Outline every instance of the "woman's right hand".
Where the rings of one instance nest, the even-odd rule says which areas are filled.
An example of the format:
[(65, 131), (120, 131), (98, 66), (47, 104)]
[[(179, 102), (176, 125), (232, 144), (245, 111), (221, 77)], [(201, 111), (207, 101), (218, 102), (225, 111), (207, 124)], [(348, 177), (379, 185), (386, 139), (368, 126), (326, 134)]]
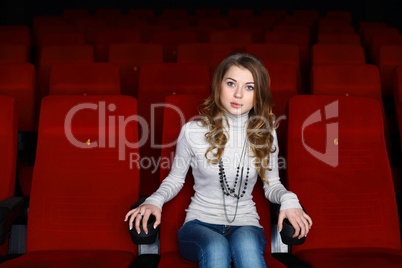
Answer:
[(131, 210), (126, 214), (124, 222), (128, 220), (129, 225), (129, 229), (130, 231), (133, 227), (133, 223), (135, 224), (135, 228), (138, 234), (140, 234), (140, 223), (142, 219), (142, 224), (144, 232), (148, 235), (147, 223), (149, 218), (151, 214), (154, 215), (156, 219), (153, 227), (155, 230), (160, 223), (161, 221), (161, 210), (158, 206), (150, 204), (143, 204), (145, 205), (140, 205), (140, 206)]

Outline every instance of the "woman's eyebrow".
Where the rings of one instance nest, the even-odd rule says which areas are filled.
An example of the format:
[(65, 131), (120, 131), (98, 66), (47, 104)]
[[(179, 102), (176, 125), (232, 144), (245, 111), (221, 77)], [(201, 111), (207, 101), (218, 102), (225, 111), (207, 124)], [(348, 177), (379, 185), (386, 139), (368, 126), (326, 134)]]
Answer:
[[(225, 78), (225, 80), (228, 80), (229, 79), (234, 81), (237, 82), (237, 80), (233, 78), (229, 77)], [(254, 84), (254, 82), (252, 81), (248, 82), (244, 83), (246, 84)]]

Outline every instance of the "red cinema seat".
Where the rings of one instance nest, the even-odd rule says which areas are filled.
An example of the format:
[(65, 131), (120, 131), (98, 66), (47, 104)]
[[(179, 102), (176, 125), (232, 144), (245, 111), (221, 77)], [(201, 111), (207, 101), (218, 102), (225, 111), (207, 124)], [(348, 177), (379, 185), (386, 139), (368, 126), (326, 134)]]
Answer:
[(234, 30), (213, 30), (209, 32), (209, 43), (213, 43), (226, 44), (230, 46), (231, 46), (232, 50), (235, 51), (245, 51), (247, 45), (252, 44), (253, 42), (253, 33), (250, 31), (242, 30), (238, 30), (232, 29)]
[(190, 63), (203, 64), (209, 66), (211, 78), (216, 68), (222, 60), (226, 58), (232, 51), (230, 46), (226, 44), (199, 43), (194, 43), (190, 44), (183, 44), (179, 45), (178, 49), (177, 60), (178, 63)]
[[(331, 65), (318, 65), (312, 66), (311, 77), (311, 83), (312, 93), (316, 95), (334, 95), (355, 96), (372, 98), (378, 101), (383, 112), (384, 121), (386, 122), (386, 119), (381, 88), (381, 83), (379, 71), (377, 66), (368, 64), (335, 64)], [(385, 123), (384, 128), (385, 137), (389, 154), (391, 157), (391, 144), (388, 127), (387, 123)]]
[(226, 17), (205, 17), (197, 20), (197, 26), (199, 27), (203, 27), (213, 29), (219, 29), (221, 30), (230, 28), (230, 23), (228, 18)]
[(295, 67), (297, 76), (297, 80), (298, 92), (302, 92), (302, 85), (300, 69), (300, 62), (299, 49), (297, 45), (285, 44), (263, 43), (265, 44), (252, 44), (246, 47), (246, 52), (255, 55), (261, 59), (267, 66), (273, 63), (277, 63), (291, 65)]
[[(276, 132), (277, 132), (279, 151), (279, 157), (282, 159), (286, 159), (287, 137), (287, 111), (286, 111), (288, 102), (293, 96), (297, 95), (298, 86), (297, 85), (297, 69), (292, 65), (263, 61), (269, 73), (271, 82), (271, 92), (274, 103), (273, 112), (275, 114), (277, 127)], [(279, 171), (282, 182), (286, 183), (286, 166), (282, 166), (279, 162), (280, 167)]]
[[(160, 251), (161, 259), (158, 267), (197, 267), (198, 264), (188, 261), (181, 257), (178, 248), (177, 232), (184, 223), (185, 215), (185, 211), (188, 207), (190, 200), (194, 193), (193, 187), (194, 181), (191, 170), (189, 170), (183, 187), (176, 197), (165, 204), (163, 208), (163, 213), (160, 230)], [(165, 146), (162, 148), (161, 159), (172, 159), (174, 155), (176, 144), (181, 128), (186, 122), (199, 119), (197, 107), (204, 101), (197, 97), (189, 95), (166, 96), (165, 103), (170, 105), (165, 108), (164, 112), (162, 142)], [(254, 200), (257, 205), (257, 209), (261, 218), (260, 222), (264, 227), (264, 233), (267, 241), (270, 241), (270, 210), (269, 201), (265, 198), (261, 181), (258, 181), (253, 191)], [(265, 251), (265, 259), (268, 267), (286, 267), (272, 257), (270, 243), (268, 242)], [(160, 177), (161, 182), (166, 178), (170, 170), (172, 162), (169, 166), (165, 165), (161, 168)], [(175, 107), (174, 109), (169, 107)]]
[(140, 70), (142, 65), (150, 63), (163, 63), (163, 57), (162, 46), (157, 44), (152, 44), (140, 43), (136, 44), (132, 43), (133, 44), (114, 44), (110, 45), (108, 62), (117, 65), (119, 68), (120, 74), (121, 94), (137, 97)]
[[(301, 77), (308, 77), (309, 69), (310, 61), (309, 63), (310, 52), (309, 54), (310, 46), (310, 42), (308, 33), (294, 32), (281, 32), (277, 31), (277, 32), (271, 31), (273, 32), (265, 32), (265, 43), (276, 44), (287, 44), (296, 45), (299, 47), (300, 65), (300, 69)], [(304, 78), (303, 83), (303, 90), (307, 92), (308, 84), (308, 80)]]
[(401, 152), (402, 150), (402, 65), (400, 65), (395, 69), (394, 76), (394, 89), (393, 87), (394, 93), (394, 99), (395, 107), (397, 118), (397, 123), (399, 128), (399, 132), (401, 143)]
[(383, 129), (383, 117), (380, 103), (374, 99), (358, 97), (309, 95), (311, 96), (297, 96), (289, 101), (288, 150), (288, 186), (290, 190), (298, 193), (298, 197), (307, 209), (314, 223), (306, 241), (303, 245), (292, 246), (292, 253), (313, 267), (334, 268), (345, 267), (401, 267), (402, 257), (398, 215), (390, 166), (388, 159)]
[(41, 54), (39, 59), (37, 89), (37, 105), (39, 108), (39, 104), (43, 97), (47, 96), (49, 93), (49, 86), (52, 67), (57, 64), (64, 63), (87, 63), (94, 62), (94, 49), (92, 45), (62, 45), (58, 46), (50, 46), (42, 48)]
[(106, 19), (103, 19), (98, 17), (90, 16), (91, 17), (82, 18), (78, 18), (74, 20), (74, 23), (75, 31), (86, 34), (85, 35), (85, 37), (86, 43), (95, 45), (98, 32), (99, 32), (106, 29), (108, 25)]
[(251, 16), (253, 17), (245, 18), (240, 18), (237, 23), (238, 27), (239, 30), (243, 30), (250, 31), (253, 33), (253, 43), (263, 43), (264, 41), (264, 35), (266, 31), (271, 31), (276, 24), (277, 20), (277, 18), (273, 17), (255, 16)]
[[(17, 104), (15, 98), (1, 95), (0, 98), (0, 148), (1, 146), (0, 155), (0, 171), (1, 169), (0, 178), (0, 201), (8, 198), (14, 196), (15, 180), (16, 169), (17, 151), (18, 123), (18, 117)], [(4, 250), (0, 248), (0, 256), (4, 254)]]
[(352, 13), (351, 11), (343, 10), (327, 10), (325, 17), (330, 18), (339, 18), (348, 19), (351, 23), (352, 19)]
[(364, 51), (363, 47), (359, 45), (335, 44), (316, 44), (312, 46), (311, 57), (311, 65), (328, 64), (365, 64), (366, 62)]
[(250, 18), (254, 16), (254, 9), (252, 8), (228, 8), (227, 11), (227, 16), (232, 26), (238, 26), (238, 22), (240, 19), (241, 18)]
[(133, 202), (139, 198), (139, 170), (136, 165), (130, 166), (129, 160), (130, 154), (138, 154), (137, 103), (134, 98), (126, 96), (50, 96), (45, 98), (42, 104), (37, 148), (29, 210), (26, 254), (12, 260), (2, 263), (2, 267), (128, 267), (137, 255), (137, 247), (131, 240), (124, 217)]
[[(5, 30), (0, 27), (0, 43), (3, 45), (17, 46), (16, 45), (25, 47), (25, 52), (26, 58), (28, 61), (29, 57), (31, 48), (31, 36), (29, 32), (30, 31), (22, 30)], [(10, 57), (6, 55), (5, 57)]]
[(57, 33), (52, 32), (54, 33), (44, 33), (38, 41), (38, 44), (41, 49), (47, 46), (54, 46), (73, 45), (84, 45), (85, 43), (85, 37), (83, 33), (75, 32), (65, 32)]
[(349, 34), (343, 33), (319, 33), (317, 36), (317, 43), (320, 44), (340, 44), (361, 45), (361, 39), (359, 35), (354, 33)]
[(363, 32), (368, 28), (386, 28), (388, 27), (386, 23), (385, 22), (381, 22), (365, 21), (359, 21), (358, 24), (358, 31), (359, 35), (363, 36)]
[(9, 96), (15, 98), (18, 109), (18, 131), (33, 131), (34, 125), (34, 102), (36, 86), (36, 72), (34, 66), (29, 63), (11, 63), (9, 64), (0, 64), (0, 94)]
[(311, 79), (312, 93), (320, 95), (344, 95), (349, 96), (370, 97), (378, 100), (382, 107), (382, 102), (381, 85), (379, 73), (377, 66), (368, 64), (357, 64), (353, 65), (347, 64), (331, 64), (329, 65), (322, 65), (312, 66), (311, 75)]
[(393, 76), (396, 67), (402, 64), (402, 45), (385, 45), (380, 47), (379, 51), (378, 64), (380, 72), (382, 85), (383, 94), (386, 96), (392, 96), (393, 88), (392, 90)]
[[(370, 51), (374, 50), (371, 46), (371, 40), (372, 36), (379, 34), (384, 35), (394, 35), (399, 36), (399, 32), (398, 28), (382, 27), (369, 27), (364, 29), (362, 34), (361, 34), (364, 47), (365, 47), (368, 53), (368, 56), (371, 56)], [(369, 58), (372, 63), (376, 59)]]
[(186, 18), (170, 18), (160, 17), (156, 17), (156, 25), (167, 26), (172, 31), (181, 31), (189, 28), (191, 23), (190, 19)]
[(355, 29), (353, 26), (349, 25), (340, 25), (336, 24), (332, 25), (330, 24), (320, 23), (318, 27), (318, 34), (353, 34), (355, 33)]
[(197, 43), (197, 36), (195, 32), (191, 31), (164, 31), (162, 32), (157, 32), (153, 34), (153, 43), (162, 45), (163, 51), (163, 58), (164, 62), (177, 62), (177, 52), (179, 44), (193, 43)]
[(155, 33), (167, 31), (171, 31), (169, 27), (165, 25), (157, 25), (149, 24), (151, 25), (145, 24), (143, 25), (138, 25), (134, 27), (135, 30), (140, 32), (141, 42), (144, 43), (152, 43), (153, 41), (153, 37)]
[(103, 62), (107, 61), (108, 57), (109, 49), (111, 44), (128, 43), (140, 43), (140, 32), (133, 30), (106, 30), (98, 32), (96, 40), (95, 49), (95, 57), (96, 61)]
[(49, 95), (120, 95), (120, 86), (119, 71), (116, 65), (109, 63), (62, 63), (53, 65), (50, 81)]
[[(14, 98), (5, 96), (0, 96), (0, 171), (1, 169), (0, 178), (0, 219), (1, 217), (0, 226), (2, 227), (0, 230), (0, 257), (8, 254), (8, 239), (9, 226), (11, 222), (6, 223), (9, 221), (14, 220), (17, 215), (6, 215), (9, 217), (5, 217), (5, 210), (4, 202), (15, 196), (14, 195), (16, 172), (18, 128), (18, 118), (17, 105)], [(3, 216), (5, 221), (3, 223)]]
[[(38, 26), (35, 31), (33, 36), (34, 44), (36, 47), (40, 47), (43, 39), (44, 39), (47, 34), (56, 33), (54, 34), (72, 33), (76, 32), (74, 26), (70, 25), (65, 22), (66, 24), (59, 25), (55, 24), (55, 25), (51, 24), (51, 23)], [(68, 40), (73, 44), (77, 44), (76, 41), (68, 37), (63, 37), (63, 35), (59, 36), (56, 35), (55, 43), (61, 44), (59, 43), (63, 42), (58, 40), (64, 40), (62, 39)], [(46, 37), (45, 41), (50, 43), (50, 45), (51, 45), (53, 41), (51, 37)], [(80, 36), (79, 38), (80, 38), (77, 43), (82, 44), (82, 40)], [(71, 35), (74, 36), (78, 36), (76, 35)]]
[(380, 34), (375, 34), (371, 37), (370, 42), (370, 49), (369, 54), (370, 52), (370, 57), (374, 63), (374, 64), (378, 64), (379, 52), (380, 47), (386, 45), (401, 45), (402, 47), (402, 35), (398, 35)]
[(0, 43), (0, 63), (24, 63), (29, 61), (29, 55), (27, 52), (26, 46), (24, 45), (8, 44)]
[(156, 163), (160, 156), (160, 151), (163, 116), (163, 111), (165, 96), (179, 94), (197, 94), (205, 98), (209, 95), (210, 89), (210, 79), (208, 66), (199, 64), (181, 63), (157, 63), (153, 64), (146, 64), (141, 67), (140, 74), (138, 96), (139, 107), (137, 112), (144, 118), (144, 130), (148, 134), (147, 139), (140, 148), (143, 167), (141, 173), (141, 195), (150, 195), (156, 190), (159, 184), (159, 165)]

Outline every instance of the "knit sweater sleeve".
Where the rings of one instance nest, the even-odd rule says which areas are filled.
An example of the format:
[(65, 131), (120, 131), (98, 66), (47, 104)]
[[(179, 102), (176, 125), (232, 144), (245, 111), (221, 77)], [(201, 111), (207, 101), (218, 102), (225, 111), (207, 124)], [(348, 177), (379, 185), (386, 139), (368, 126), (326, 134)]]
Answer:
[(291, 208), (301, 208), (297, 195), (292, 192), (287, 190), (280, 181), (279, 173), (278, 160), (279, 148), (278, 144), (276, 131), (274, 129), (273, 134), (274, 139), (273, 148), (276, 148), (276, 151), (270, 154), (270, 160), (269, 167), (271, 170), (266, 170), (266, 176), (268, 183), (264, 181), (264, 189), (265, 195), (268, 200), (273, 203), (280, 204), (280, 210)]
[(187, 172), (188, 172), (193, 154), (189, 143), (187, 139), (188, 132), (187, 130), (189, 124), (185, 124), (182, 128), (177, 142), (175, 155), (169, 175), (165, 178), (156, 192), (155, 192), (145, 200), (143, 204), (152, 204), (158, 206), (162, 211), (163, 204), (175, 197), (182, 188), (184, 184)]

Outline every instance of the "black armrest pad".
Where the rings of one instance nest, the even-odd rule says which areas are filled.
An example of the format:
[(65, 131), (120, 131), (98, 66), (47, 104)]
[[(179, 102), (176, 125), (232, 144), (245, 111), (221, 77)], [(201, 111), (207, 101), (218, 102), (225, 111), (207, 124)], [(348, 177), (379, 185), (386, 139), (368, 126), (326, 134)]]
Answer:
[(14, 211), (17, 209), (22, 207), (24, 203), (24, 197), (20, 196), (16, 197), (11, 197), (4, 200), (0, 201), (0, 208), (5, 208), (9, 210), (10, 211)]
[(7, 236), (8, 229), (12, 222), (13, 221), (18, 217), (22, 210), (22, 208), (24, 204), (24, 198), (22, 197), (10, 197), (10, 198), (0, 201), (0, 245), (4, 244), (5, 240)]
[[(155, 229), (153, 228), (154, 222), (155, 224), (156, 219), (154, 215), (150, 215), (150, 216), (147, 223), (148, 233), (148, 234), (145, 233), (142, 226), (142, 221), (140, 224), (140, 231), (139, 235), (134, 227), (132, 230), (129, 230), (130, 235), (133, 243), (138, 244), (152, 244), (156, 241), (158, 232), (159, 232), (159, 226)], [(139, 206), (145, 201), (146, 197), (142, 197), (133, 205), (132, 205), (131, 209), (133, 209)]]
[[(285, 218), (283, 222), (283, 227), (281, 232), (280, 233), (281, 239), (284, 244), (289, 245), (300, 245), (304, 243), (306, 239), (306, 237), (304, 237), (300, 239), (298, 239), (298, 237), (293, 238), (294, 232), (295, 234), (295, 230), (291, 224), (288, 219)], [(276, 214), (276, 221), (278, 221), (278, 217), (280, 208), (279, 204), (273, 207), (276, 211), (275, 216)], [(304, 208), (305, 207), (302, 207), (305, 212), (306, 212)]]

